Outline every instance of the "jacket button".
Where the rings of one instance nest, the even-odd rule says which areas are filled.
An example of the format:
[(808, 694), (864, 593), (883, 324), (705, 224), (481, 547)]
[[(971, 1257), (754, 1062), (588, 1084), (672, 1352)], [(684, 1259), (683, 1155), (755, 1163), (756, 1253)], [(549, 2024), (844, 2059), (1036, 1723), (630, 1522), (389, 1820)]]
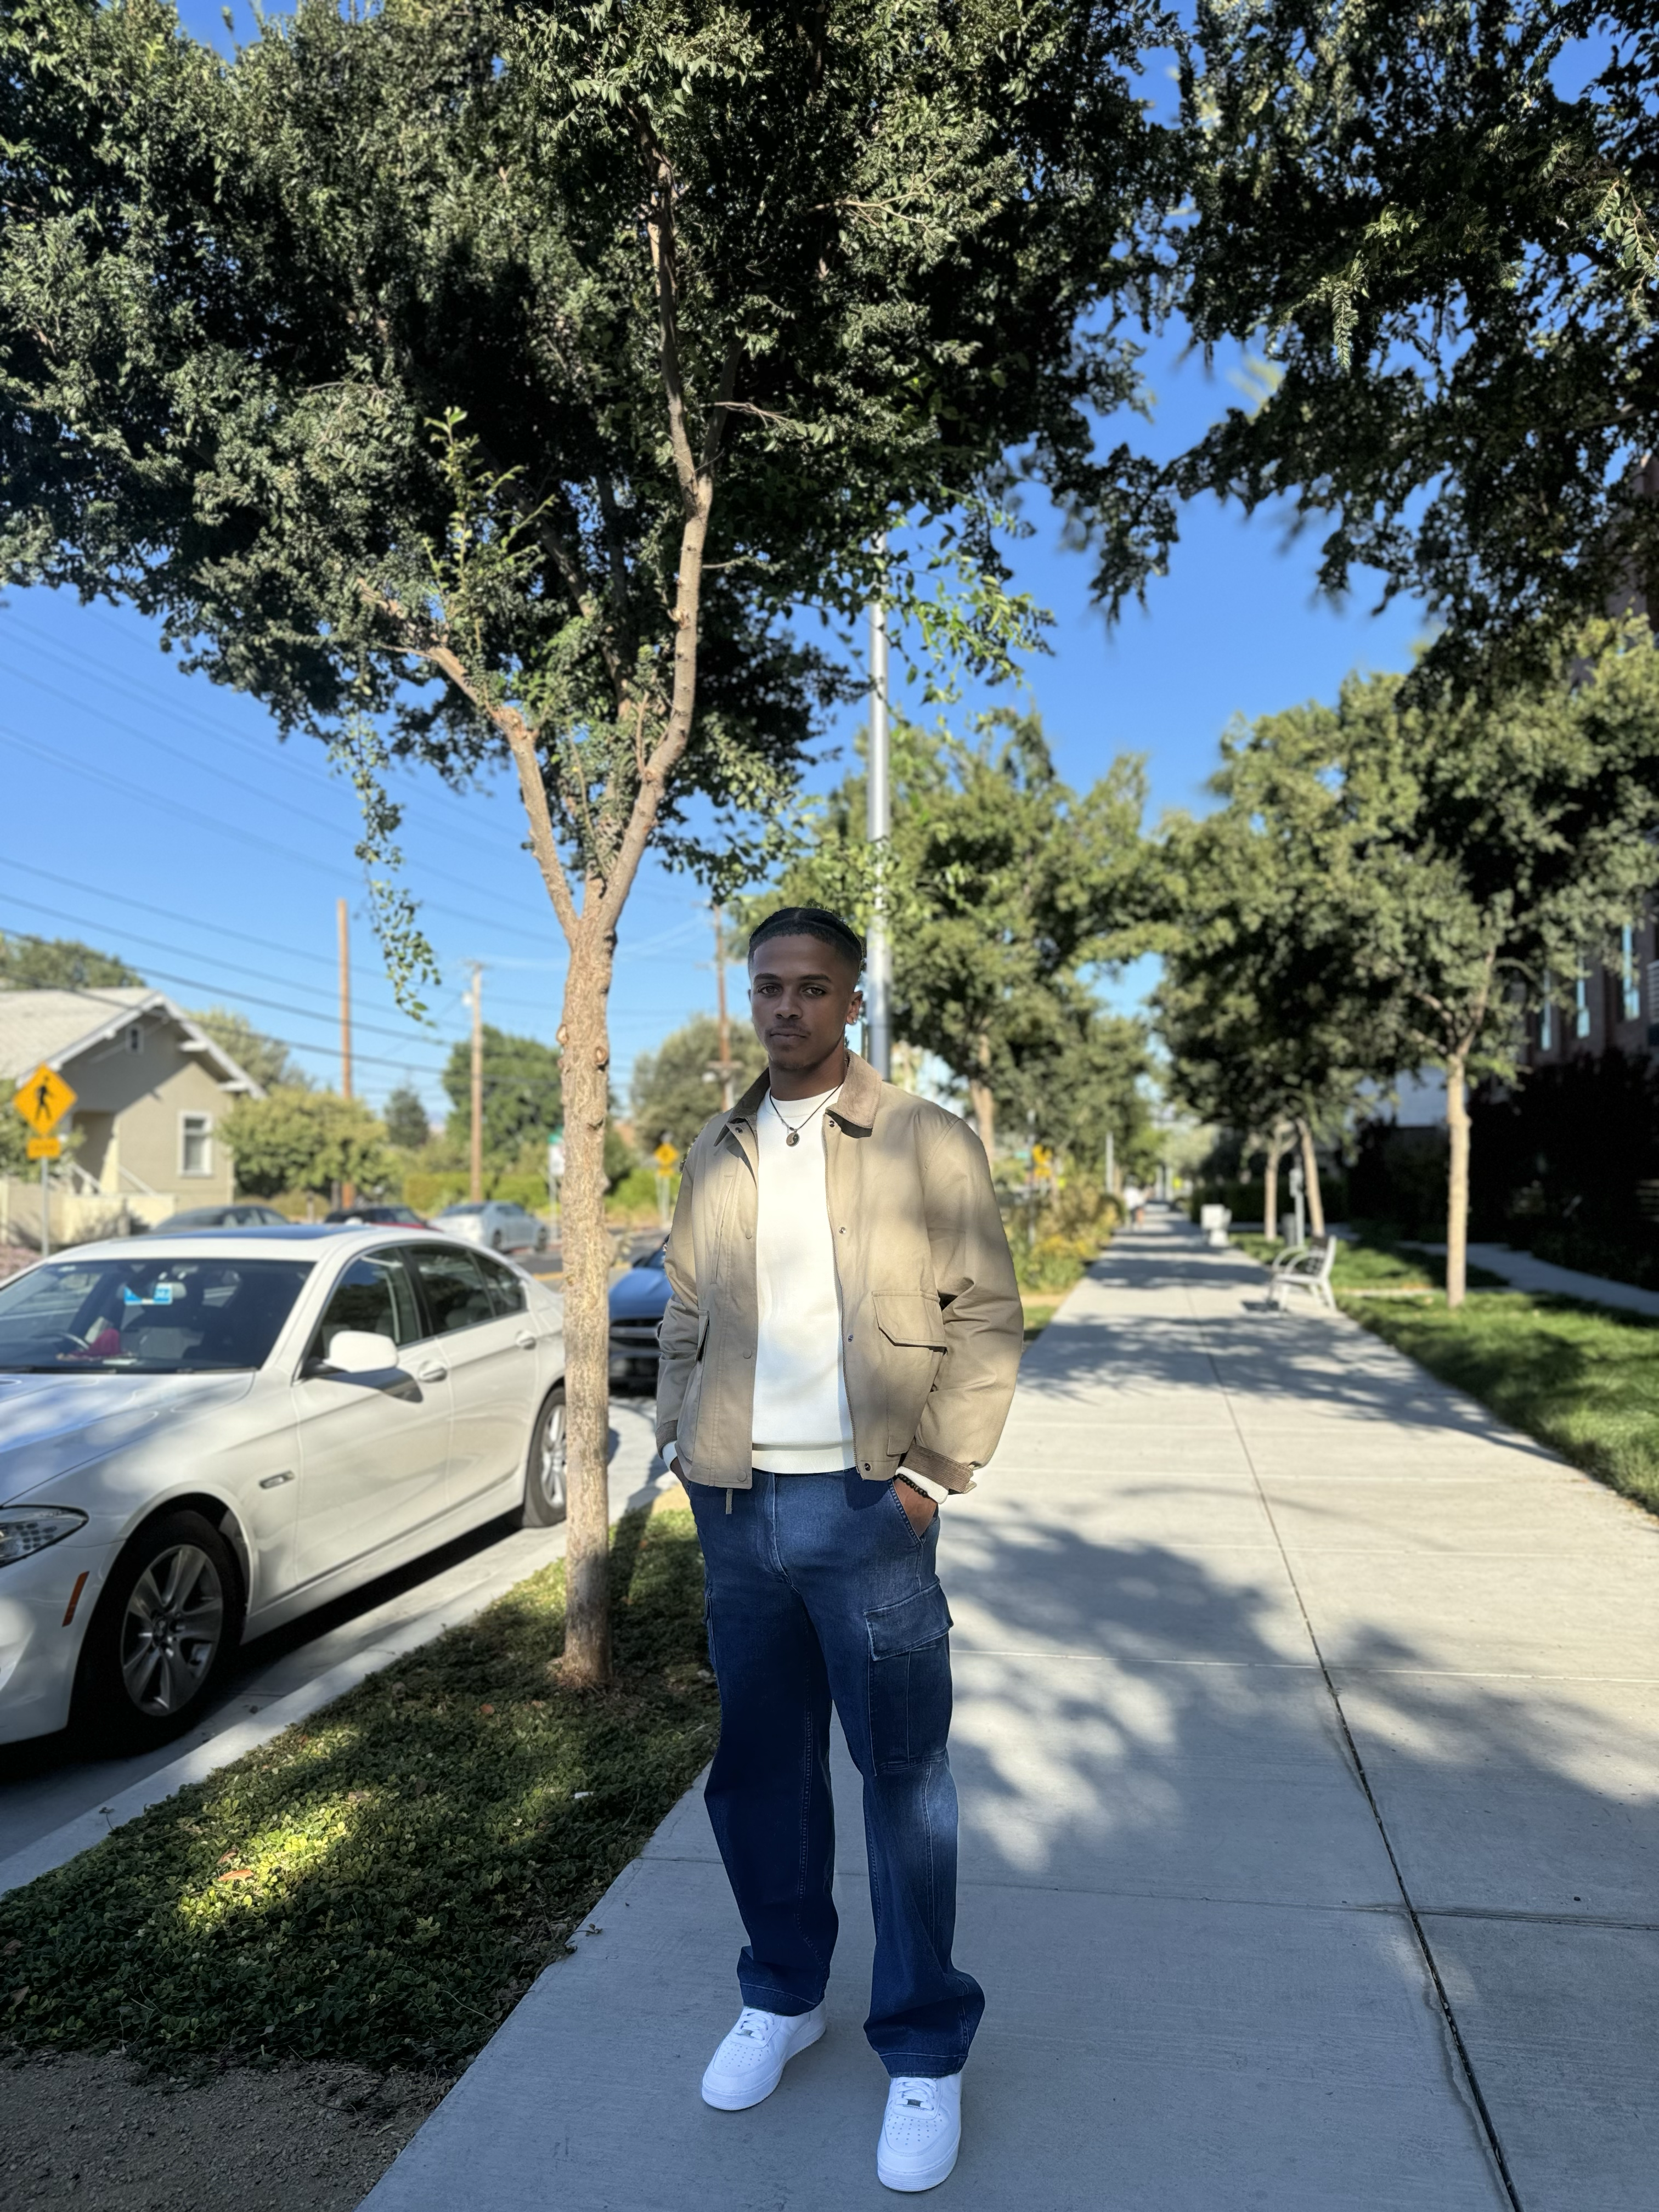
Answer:
[(871, 1463), (867, 1462), (863, 1462), (861, 1471), (866, 1474), (871, 1473)]
[(847, 1227), (843, 1225), (839, 1228), (838, 1233), (843, 1236), (848, 1233)]
[(850, 1342), (854, 1340), (853, 1333), (849, 1332), (846, 1340)]

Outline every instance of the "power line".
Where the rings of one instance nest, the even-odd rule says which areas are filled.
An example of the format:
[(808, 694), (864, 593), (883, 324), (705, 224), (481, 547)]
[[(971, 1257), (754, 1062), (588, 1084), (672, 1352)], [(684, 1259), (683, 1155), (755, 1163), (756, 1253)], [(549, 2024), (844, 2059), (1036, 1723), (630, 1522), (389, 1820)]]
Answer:
[[(189, 821), (217, 835), (231, 836), (276, 856), (289, 865), (298, 864), (328, 874), (337, 883), (340, 872), (338, 863), (319, 860), (289, 847), (279, 846), (240, 826), (159, 796), (105, 769), (68, 761), (60, 754), (23, 736), (9, 726), (0, 723), (0, 735), (18, 748), (44, 760), (52, 766), (83, 778), (89, 776), (174, 818)], [(422, 901), (434, 911), (466, 923), (468, 927), (497, 932), (509, 926), (503, 917), (486, 919), (434, 900)]]

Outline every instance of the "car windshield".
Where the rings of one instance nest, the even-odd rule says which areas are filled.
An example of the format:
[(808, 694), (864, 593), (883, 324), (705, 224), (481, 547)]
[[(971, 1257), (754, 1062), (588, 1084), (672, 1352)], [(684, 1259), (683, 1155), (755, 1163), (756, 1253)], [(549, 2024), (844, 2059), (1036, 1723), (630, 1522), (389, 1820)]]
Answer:
[(0, 1372), (124, 1371), (181, 1373), (258, 1368), (265, 1361), (312, 1267), (308, 1261), (209, 1257), (153, 1258), (133, 1256), (42, 1264), (0, 1290)]
[(485, 1210), (483, 1202), (469, 1201), (453, 1204), (444, 1208), (439, 1218), (446, 1218), (481, 1214)]
[(665, 1270), (665, 1244), (654, 1248), (638, 1257), (631, 1263), (635, 1269)]

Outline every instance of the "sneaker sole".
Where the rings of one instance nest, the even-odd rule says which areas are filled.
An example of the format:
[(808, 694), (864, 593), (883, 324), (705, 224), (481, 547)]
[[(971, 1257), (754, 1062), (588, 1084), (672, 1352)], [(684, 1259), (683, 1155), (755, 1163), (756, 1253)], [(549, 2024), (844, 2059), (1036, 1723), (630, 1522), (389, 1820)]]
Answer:
[(917, 2193), (934, 2188), (949, 2177), (957, 2161), (960, 2146), (960, 2134), (947, 2153), (927, 2169), (913, 2169), (902, 2173), (887, 2169), (878, 2154), (877, 2168), (878, 2181), (888, 2189), (902, 2193)]
[(713, 2109), (732, 2112), (748, 2109), (765, 2100), (775, 2089), (781, 2080), (784, 2069), (792, 2058), (815, 2044), (824, 2034), (827, 2022), (820, 2021), (815, 2028), (793, 2048), (765, 2085), (742, 2094), (724, 2094), (711, 2091), (705, 2082), (702, 2089), (702, 2100)]

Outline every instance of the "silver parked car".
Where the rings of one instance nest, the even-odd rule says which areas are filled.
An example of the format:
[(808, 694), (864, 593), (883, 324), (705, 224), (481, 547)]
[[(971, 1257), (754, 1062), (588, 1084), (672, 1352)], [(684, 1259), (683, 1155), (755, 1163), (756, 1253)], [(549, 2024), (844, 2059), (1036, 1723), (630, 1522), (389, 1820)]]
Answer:
[(500, 1200), (460, 1201), (442, 1210), (434, 1223), (447, 1233), (496, 1252), (545, 1251), (550, 1238), (547, 1226), (516, 1203)]

